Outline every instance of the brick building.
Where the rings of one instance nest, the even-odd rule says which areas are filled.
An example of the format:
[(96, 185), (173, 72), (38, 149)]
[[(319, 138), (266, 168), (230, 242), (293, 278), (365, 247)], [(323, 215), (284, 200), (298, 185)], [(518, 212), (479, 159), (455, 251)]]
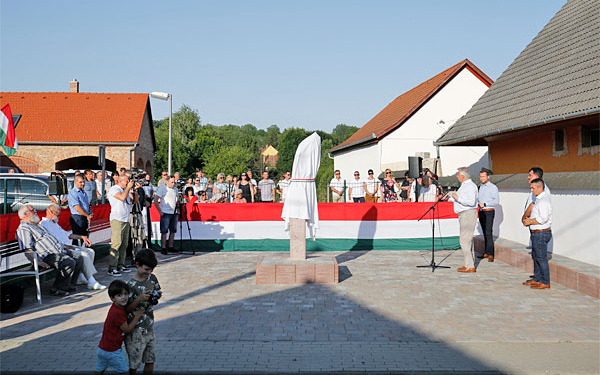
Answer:
[(72, 80), (70, 92), (0, 92), (0, 107), (9, 102), (13, 113), (23, 115), (15, 130), (20, 150), (9, 158), (1, 154), (0, 165), (5, 166), (16, 166), (26, 173), (38, 173), (61, 169), (98, 169), (98, 145), (106, 145), (107, 170), (115, 170), (121, 167), (140, 167), (152, 173), (154, 154), (156, 149), (149, 96), (144, 93), (89, 93), (79, 92), (79, 83)]

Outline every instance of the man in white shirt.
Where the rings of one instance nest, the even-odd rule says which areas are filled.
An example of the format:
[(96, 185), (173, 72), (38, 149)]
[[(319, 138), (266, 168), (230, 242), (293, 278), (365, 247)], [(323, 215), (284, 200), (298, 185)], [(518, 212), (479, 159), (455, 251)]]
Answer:
[(335, 170), (334, 174), (334, 178), (331, 180), (329, 185), (332, 192), (332, 202), (344, 202), (345, 185), (345, 181), (341, 179), (341, 174), (340, 170)]
[(550, 196), (546, 194), (543, 179), (533, 179), (530, 184), (530, 188), (532, 193), (536, 198), (529, 217), (522, 220), (524, 226), (529, 226), (532, 249), (532, 256), (534, 263), (534, 275), (533, 279), (527, 280), (522, 284), (529, 286), (533, 289), (546, 289), (550, 288), (550, 276), (547, 253), (547, 245), (552, 237), (551, 227), (552, 221), (552, 208)]
[[(177, 197), (178, 193), (175, 187), (175, 177), (170, 175), (165, 185), (161, 185), (155, 194), (154, 202), (157, 209), (160, 214), (161, 247), (162, 247), (161, 253), (166, 255), (169, 251), (174, 252), (173, 244), (174, 238), (177, 231)], [(168, 243), (168, 251), (167, 248), (167, 234), (169, 234)]]
[(280, 196), (280, 203), (284, 203), (287, 191), (289, 188), (291, 181), (290, 182), (291, 176), (291, 172), (287, 170), (284, 174), (284, 179), (279, 181), (278, 186), (279, 190), (277, 190), (277, 191)]
[(350, 182), (349, 187), (349, 195), (355, 203), (359, 202), (364, 204), (365, 200), (366, 182), (360, 178), (360, 174), (357, 170), (354, 173), (354, 180)]
[(459, 168), (456, 176), (461, 185), (457, 192), (448, 193), (451, 196), (450, 201), (454, 202), (454, 211), (459, 215), (460, 237), (460, 245), (463, 253), (465, 265), (457, 270), (460, 272), (476, 272), (474, 264), (473, 236), (477, 221), (477, 207), (478, 191), (477, 187), (471, 179), (467, 168)]
[(93, 275), (97, 273), (94, 263), (95, 253), (93, 249), (82, 246), (76, 247), (70, 244), (72, 239), (81, 239), (87, 247), (92, 246), (88, 237), (82, 235), (70, 234), (61, 227), (58, 223), (61, 211), (61, 208), (56, 204), (51, 204), (46, 210), (46, 215), (39, 224), (43, 227), (54, 237), (59, 241), (64, 244), (65, 249), (78, 253), (83, 258), (83, 264), (82, 271), (76, 283), (87, 283), (88, 289), (97, 290), (101, 290), (107, 287), (96, 281)]
[(129, 215), (131, 210), (132, 200), (130, 193), (135, 183), (129, 180), (129, 177), (125, 174), (118, 176), (117, 184), (111, 187), (108, 194), (108, 199), (111, 207), (110, 218), (110, 224), (112, 233), (111, 238), (111, 247), (109, 255), (110, 256), (108, 274), (111, 276), (120, 276), (122, 272), (130, 272), (130, 269), (125, 265), (126, 251), (128, 243), (130, 227), (129, 220)]

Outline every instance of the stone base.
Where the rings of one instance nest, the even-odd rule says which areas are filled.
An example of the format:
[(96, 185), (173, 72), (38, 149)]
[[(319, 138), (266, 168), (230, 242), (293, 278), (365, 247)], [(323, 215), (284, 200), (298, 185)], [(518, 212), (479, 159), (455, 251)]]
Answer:
[(334, 256), (321, 253), (313, 253), (307, 254), (307, 260), (291, 260), (288, 252), (274, 253), (260, 258), (257, 264), (256, 271), (256, 284), (296, 284), (319, 283), (339, 283), (339, 269), (338, 264)]

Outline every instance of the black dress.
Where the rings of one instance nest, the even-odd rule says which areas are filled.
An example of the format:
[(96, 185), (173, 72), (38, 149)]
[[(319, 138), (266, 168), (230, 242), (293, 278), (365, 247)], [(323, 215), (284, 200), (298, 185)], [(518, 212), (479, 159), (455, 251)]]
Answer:
[(249, 183), (244, 185), (240, 183), (238, 188), (242, 190), (242, 198), (245, 198), (247, 203), (251, 203), (252, 202), (250, 186), (252, 185)]

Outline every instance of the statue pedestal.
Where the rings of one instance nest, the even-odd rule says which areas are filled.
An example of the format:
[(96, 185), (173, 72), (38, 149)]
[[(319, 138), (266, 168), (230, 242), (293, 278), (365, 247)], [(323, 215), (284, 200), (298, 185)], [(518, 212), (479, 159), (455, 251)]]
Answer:
[(260, 258), (256, 267), (256, 284), (296, 284), (319, 283), (339, 283), (339, 268), (335, 256), (329, 255), (327, 253), (319, 252), (310, 253), (306, 259), (302, 260), (294, 260), (290, 258), (287, 252), (274, 252)]
[(294, 218), (289, 218), (290, 244), (290, 260), (306, 260), (306, 220)]

